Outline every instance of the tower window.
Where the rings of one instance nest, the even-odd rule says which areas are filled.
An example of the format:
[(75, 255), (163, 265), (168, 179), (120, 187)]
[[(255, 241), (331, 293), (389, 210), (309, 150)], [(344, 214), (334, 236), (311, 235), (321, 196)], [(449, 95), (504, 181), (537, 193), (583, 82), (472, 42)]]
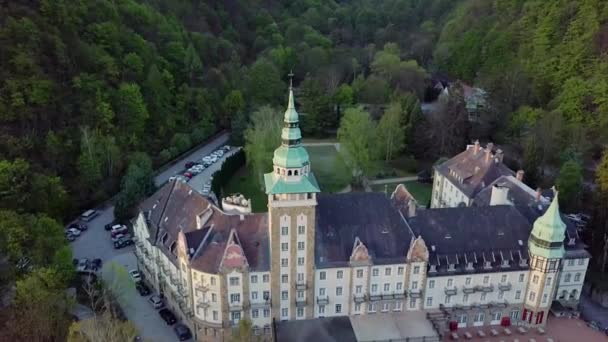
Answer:
[(298, 170), (295, 170), (294, 173), (295, 176), (299, 175), (298, 174)]
[(288, 176), (292, 176), (292, 171), (290, 170), (288, 170)]

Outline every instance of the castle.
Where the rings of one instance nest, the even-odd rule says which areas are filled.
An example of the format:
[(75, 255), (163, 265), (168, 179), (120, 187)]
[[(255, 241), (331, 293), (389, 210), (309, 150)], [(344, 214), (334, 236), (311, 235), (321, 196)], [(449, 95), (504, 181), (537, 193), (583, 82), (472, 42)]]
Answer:
[(147, 280), (166, 297), (167, 304), (190, 327), (198, 341), (221, 341), (241, 319), (252, 321), (254, 333), (270, 338), (272, 320), (301, 320), (322, 317), (415, 311), (423, 311), (439, 320), (438, 329), (447, 329), (450, 322), (460, 327), (494, 325), (504, 321), (531, 326), (544, 325), (552, 303), (558, 301), (565, 305), (575, 305), (579, 298), (589, 259), (575, 227), (559, 211), (557, 195), (549, 202), (522, 183), (522, 173), (515, 174), (502, 164), (502, 154), (475, 144), (459, 155), (435, 168), (431, 209), (421, 209), (401, 185), (389, 199), (384, 193), (323, 194), (315, 178), (299, 127), (299, 119), (291, 89), (279, 145), (274, 154), (272, 171), (264, 176), (268, 213), (224, 211), (185, 183), (178, 181), (169, 182), (141, 204), (134, 226), (138, 261)]

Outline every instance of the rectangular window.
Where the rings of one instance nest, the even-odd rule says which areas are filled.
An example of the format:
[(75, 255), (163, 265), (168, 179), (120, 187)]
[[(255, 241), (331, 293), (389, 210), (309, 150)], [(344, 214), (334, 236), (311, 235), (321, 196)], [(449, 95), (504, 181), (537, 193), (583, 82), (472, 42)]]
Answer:
[(270, 309), (264, 309), (264, 317), (269, 317), (270, 313)]
[(420, 266), (414, 266), (413, 270), (413, 274), (419, 274), (420, 270)]
[(344, 271), (340, 270), (338, 271), (337, 272), (337, 279), (342, 279), (343, 277), (343, 272)]
[(371, 288), (372, 292), (372, 293), (376, 293), (377, 291), (377, 284), (372, 284)]
[(498, 295), (498, 299), (503, 299), (504, 297), (504, 291), (499, 291)]
[(379, 269), (375, 268), (372, 270), (372, 276), (378, 276), (379, 274)]
[(519, 317), (519, 310), (514, 310), (510, 312), (510, 316), (511, 320), (517, 320)]
[(523, 273), (519, 275), (519, 282), (523, 282), (524, 280), (525, 275)]
[(281, 261), (281, 266), (284, 267), (288, 267), (288, 259), (286, 258), (282, 258)]
[(382, 312), (386, 312), (389, 311), (389, 303), (383, 303), (382, 310)]
[(336, 287), (336, 296), (341, 296), (342, 294), (342, 287)]
[(298, 243), (298, 250), (304, 250), (305, 243), (301, 241), (299, 242)]
[(259, 310), (257, 309), (253, 309), (251, 313), (253, 319), (254, 318), (258, 318), (259, 316)]
[(376, 307), (375, 303), (370, 303), (368, 307), (368, 311), (372, 313), (375, 312), (376, 312)]
[(270, 298), (270, 292), (268, 291), (263, 291), (263, 299), (265, 300), (269, 300)]
[(342, 311), (342, 305), (340, 304), (336, 304), (335, 307), (335, 313), (341, 313)]
[(281, 243), (281, 250), (284, 251), (288, 251), (288, 243)]
[(232, 320), (233, 324), (237, 324), (239, 322), (241, 314), (240, 312), (232, 312)]
[(356, 273), (357, 274), (357, 278), (362, 278), (363, 276), (363, 271), (362, 269), (358, 269)]
[(449, 304), (451, 301), (451, 296), (447, 295), (445, 297), (445, 304)]
[(390, 276), (391, 274), (391, 268), (385, 268), (385, 276)]
[(575, 282), (579, 282), (581, 277), (581, 274), (580, 273), (576, 273), (574, 279)]
[(389, 283), (385, 283), (384, 286), (384, 292), (389, 292), (390, 290), (390, 285)]
[(218, 320), (218, 313), (217, 311), (213, 311), (213, 320)]
[(481, 294), (480, 299), (482, 302), (486, 300), (487, 292), (486, 294), (485, 292)]
[(489, 276), (484, 276), (483, 282), (484, 284), (488, 284), (489, 282)]
[(538, 275), (534, 275), (533, 278), (533, 282), (534, 284), (538, 284), (539, 278), (539, 276)]
[(361, 305), (358, 303), (356, 303), (354, 307), (354, 311), (357, 312), (359, 312), (361, 308)]
[(542, 302), (545, 303), (547, 302), (548, 294), (544, 293), (546, 294), (543, 294), (543, 297)]
[(286, 318), (288, 315), (288, 309), (286, 308), (282, 308), (281, 311), (281, 316)]
[(435, 284), (435, 280), (429, 280), (429, 289), (433, 289)]
[(447, 280), (447, 285), (448, 287), (452, 287), (453, 285), (453, 278), (452, 280), (451, 278)]
[(470, 285), (471, 283), (471, 277), (467, 277), (465, 280), (465, 285)]
[(412, 284), (412, 289), (417, 289), (418, 287), (418, 283), (417, 281), (413, 281)]
[(258, 276), (256, 275), (252, 275), (251, 278), (251, 283), (257, 283), (258, 281)]
[(257, 300), (258, 298), (258, 293), (257, 291), (253, 291), (252, 293), (251, 291), (251, 296), (252, 300)]
[(492, 319), (493, 321), (497, 321), (500, 320), (501, 316), (501, 312), (494, 312), (492, 315)]
[(463, 303), (468, 303), (469, 295), (470, 294), (465, 294), (467, 293), (463, 294)]
[(404, 285), (400, 282), (399, 281), (396, 285), (396, 289), (397, 291), (401, 291), (402, 289), (402, 285)]
[(288, 291), (281, 291), (281, 299), (284, 300), (288, 300)]
[(585, 259), (578, 259), (578, 265), (580, 266), (584, 265), (585, 261)]
[(212, 302), (217, 302), (217, 295), (214, 293), (212, 293)]
[(300, 290), (298, 290), (297, 293), (297, 297), (300, 298), (304, 298), (304, 291)]
[(303, 317), (304, 315), (304, 309), (302, 307), (298, 307), (297, 310), (297, 317)]
[(327, 272), (323, 271), (319, 273), (319, 279), (322, 280), (326, 280), (326, 273)]
[(362, 291), (362, 285), (357, 285), (356, 288), (356, 294), (360, 294)]
[(216, 285), (216, 281), (215, 277), (211, 277), (210, 280), (211, 285), (214, 286)]
[(518, 300), (521, 298), (521, 291), (519, 290), (517, 290), (515, 294), (515, 299)]
[(427, 307), (433, 306), (432, 305), (433, 298), (431, 297), (427, 297), (426, 304)]
[(281, 276), (281, 282), (285, 284), (289, 283), (288, 282), (288, 275), (285, 274)]
[(404, 271), (404, 267), (400, 266), (399, 268), (398, 266), (397, 273), (399, 275), (403, 275)]
[(320, 296), (324, 296), (326, 293), (326, 289), (324, 288), (319, 288), (319, 294)]
[(263, 277), (263, 281), (264, 283), (268, 283), (269, 281), (269, 276), (268, 274), (264, 274)]
[(304, 281), (304, 273), (298, 273), (297, 276), (297, 280), (300, 281)]
[(298, 234), (301, 235), (305, 234), (305, 226), (298, 226)]
[(535, 294), (534, 292), (530, 292), (529, 297), (529, 301), (534, 301), (535, 299)]
[(502, 275), (501, 278), (501, 282), (503, 283), (507, 282), (507, 275)]
[(574, 264), (574, 260), (573, 259), (569, 259), (568, 262), (568, 266), (573, 266)]
[(281, 235), (285, 236), (288, 235), (288, 227), (284, 226), (282, 227), (281, 228)]
[(298, 265), (304, 265), (304, 259), (305, 261), (304, 257), (298, 257), (297, 260)]
[(230, 302), (233, 303), (239, 303), (240, 301), (240, 294), (231, 294), (230, 297)]
[(411, 308), (415, 308), (416, 304), (416, 298), (410, 298), (409, 307)]
[(320, 305), (319, 308), (319, 314), (324, 314), (325, 312), (325, 305)]

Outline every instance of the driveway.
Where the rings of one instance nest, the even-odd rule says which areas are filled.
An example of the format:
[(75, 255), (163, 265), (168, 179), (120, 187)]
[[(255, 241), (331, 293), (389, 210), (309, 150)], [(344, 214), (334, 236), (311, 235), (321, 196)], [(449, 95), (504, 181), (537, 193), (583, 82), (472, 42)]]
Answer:
[(224, 145), (228, 142), (230, 136), (229, 133), (225, 132), (214, 139), (208, 143), (196, 150), (174, 162), (172, 166), (164, 170), (157, 175), (154, 180), (157, 187), (165, 183), (170, 177), (175, 175), (184, 171), (184, 164), (188, 161), (200, 161), (204, 157), (220, 147)]
[(142, 297), (136, 290), (133, 282), (126, 273), (130, 270), (137, 269), (137, 261), (134, 253), (124, 253), (111, 258), (104, 266), (102, 272), (102, 276), (106, 282), (110, 287), (115, 289), (115, 294), (128, 320), (133, 322), (139, 331), (145, 341), (164, 342), (179, 341), (173, 330), (173, 326), (167, 325), (161, 318), (157, 311), (148, 301), (149, 296)]

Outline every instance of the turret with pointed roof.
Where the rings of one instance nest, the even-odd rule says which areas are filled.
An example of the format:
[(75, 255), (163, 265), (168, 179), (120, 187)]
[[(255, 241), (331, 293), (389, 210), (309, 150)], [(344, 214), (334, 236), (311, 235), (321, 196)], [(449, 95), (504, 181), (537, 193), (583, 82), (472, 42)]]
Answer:
[(533, 227), (528, 243), (530, 253), (547, 258), (562, 258), (565, 252), (563, 243), (565, 238), (566, 226), (562, 219), (559, 210), (558, 195), (555, 191), (554, 199), (545, 213), (535, 221)]
[(284, 115), (284, 125), (281, 135), (282, 144), (274, 151), (273, 162), (273, 172), (264, 175), (266, 192), (268, 194), (305, 193), (315, 193), (320, 192), (316, 179), (310, 169), (310, 162), (308, 153), (301, 143), (302, 138), (299, 126), (299, 116), (295, 108), (293, 89), (290, 81), (288, 105)]

